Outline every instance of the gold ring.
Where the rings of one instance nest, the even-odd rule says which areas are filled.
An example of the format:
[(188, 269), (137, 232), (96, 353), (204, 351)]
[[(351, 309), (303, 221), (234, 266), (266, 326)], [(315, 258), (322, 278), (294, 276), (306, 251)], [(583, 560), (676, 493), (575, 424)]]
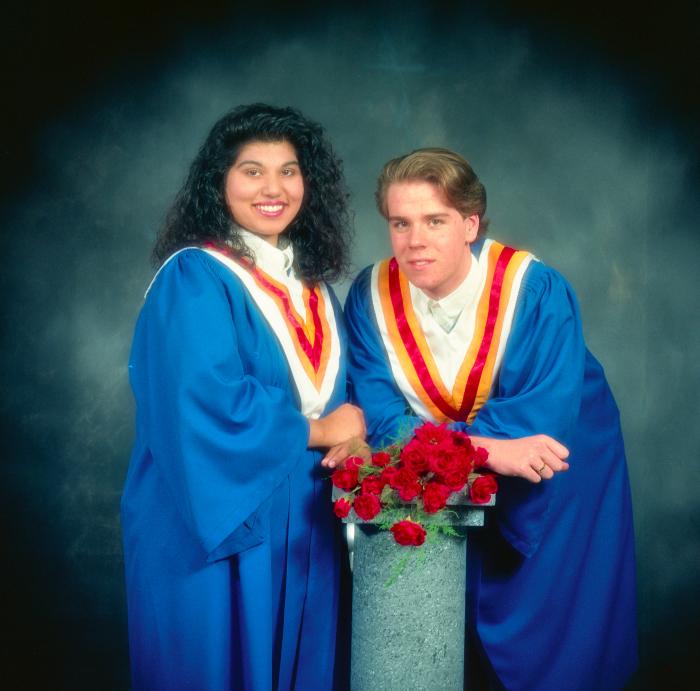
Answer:
[(545, 469), (546, 465), (546, 463), (542, 463), (544, 464), (536, 471), (539, 473), (540, 473)]

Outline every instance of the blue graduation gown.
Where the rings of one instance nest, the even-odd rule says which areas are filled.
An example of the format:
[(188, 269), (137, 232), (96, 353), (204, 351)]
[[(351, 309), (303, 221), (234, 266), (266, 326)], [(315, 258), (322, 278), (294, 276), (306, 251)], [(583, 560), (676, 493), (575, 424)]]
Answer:
[[(129, 366), (131, 383), (137, 404), (136, 437), (122, 500), (122, 520), (133, 689), (269, 691), (279, 689), (327, 690), (332, 687), (338, 594), (340, 538), (330, 499), (330, 482), (323, 477), (319, 463), (322, 454), (307, 449), (308, 421), (300, 412), (298, 397), (279, 342), (236, 276), (203, 251), (192, 249), (181, 252), (162, 269), (147, 297), (137, 323)], [(345, 365), (343, 359), (327, 412), (345, 401)]]
[[(495, 438), (513, 438), (547, 433), (570, 448), (570, 469), (536, 485), (520, 478), (500, 478), (496, 509), (487, 512), (487, 527), (470, 532), (469, 561), (469, 622), (494, 683), (508, 689), (575, 690), (621, 689), (637, 666), (635, 559), (630, 489), (617, 408), (599, 362), (585, 348), (576, 299), (570, 286), (557, 272), (535, 260), (526, 270), (502, 364), (492, 395), (471, 424), (455, 423), (469, 434)], [(370, 443), (380, 445), (395, 439), (400, 432), (419, 423), (394, 381), (377, 328), (370, 296), (370, 269), (365, 269), (354, 282), (345, 306), (350, 349), (349, 372), (355, 398), (366, 414)], [(478, 257), (482, 242), (471, 247)]]

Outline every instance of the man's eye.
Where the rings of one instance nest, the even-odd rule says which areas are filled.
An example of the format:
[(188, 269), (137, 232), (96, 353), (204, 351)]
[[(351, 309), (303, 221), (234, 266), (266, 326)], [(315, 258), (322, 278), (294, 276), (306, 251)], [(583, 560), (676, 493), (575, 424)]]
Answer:
[(408, 226), (408, 224), (404, 221), (397, 221), (393, 222), (392, 227), (397, 230), (405, 230)]
[(430, 225), (434, 226), (438, 226), (443, 224), (443, 220), (438, 218), (434, 218), (430, 220)]

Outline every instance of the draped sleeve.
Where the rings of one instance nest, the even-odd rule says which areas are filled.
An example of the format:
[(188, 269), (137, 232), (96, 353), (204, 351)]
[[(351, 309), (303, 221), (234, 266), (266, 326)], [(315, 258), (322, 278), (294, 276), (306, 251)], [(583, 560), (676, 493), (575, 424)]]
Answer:
[(371, 301), (370, 284), (372, 266), (364, 269), (353, 283), (345, 304), (345, 316), (348, 333), (349, 349), (348, 369), (352, 399), (362, 408), (366, 419), (369, 443), (375, 448), (382, 447), (408, 436), (421, 421), (413, 412), (395, 382), (379, 332)]
[[(499, 439), (510, 439), (545, 433), (569, 447), (581, 404), (586, 352), (577, 302), (571, 287), (560, 274), (539, 262), (533, 262), (527, 271), (516, 308), (513, 328), (509, 337), (494, 392), (478, 413), (472, 425), (458, 424), (470, 434)], [(553, 479), (535, 484), (520, 478), (500, 478), (496, 514), (501, 534), (524, 556), (529, 557), (536, 551), (546, 527), (553, 499), (562, 478), (557, 474)]]
[(183, 251), (164, 266), (149, 293), (138, 322), (129, 366), (130, 377), (143, 427), (139, 432), (151, 455), (161, 481), (165, 483), (188, 530), (202, 546), (211, 562), (260, 543), (263, 539), (259, 523), (268, 498), (299, 461), (308, 446), (308, 422), (299, 411), (287, 388), (263, 382), (247, 373), (241, 352), (250, 352), (246, 329), (233, 321), (235, 300), (242, 301), (242, 288), (235, 279), (225, 281), (218, 266), (204, 252), (195, 249)]

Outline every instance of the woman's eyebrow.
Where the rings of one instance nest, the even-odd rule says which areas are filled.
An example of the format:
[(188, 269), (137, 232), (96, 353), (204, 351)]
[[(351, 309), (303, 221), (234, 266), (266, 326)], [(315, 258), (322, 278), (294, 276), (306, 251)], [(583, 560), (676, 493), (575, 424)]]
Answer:
[[(255, 165), (260, 167), (264, 167), (264, 164), (258, 161), (250, 160), (245, 160), (236, 164), (236, 168), (245, 165)], [(291, 160), (281, 164), (280, 168), (281, 167), (292, 165), (299, 165), (299, 162), (296, 160)]]

